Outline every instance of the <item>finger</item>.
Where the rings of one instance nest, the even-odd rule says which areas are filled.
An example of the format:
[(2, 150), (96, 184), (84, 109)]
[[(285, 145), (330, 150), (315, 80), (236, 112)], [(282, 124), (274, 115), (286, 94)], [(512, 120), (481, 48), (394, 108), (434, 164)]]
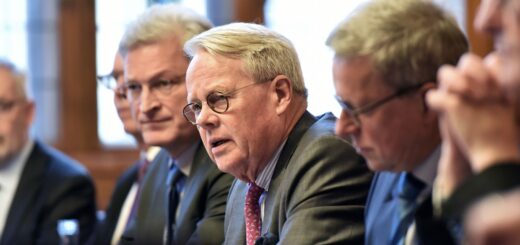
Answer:
[(468, 92), (469, 88), (469, 83), (465, 79), (464, 75), (455, 67), (450, 65), (443, 65), (438, 71), (437, 75), (438, 79), (438, 83), (439, 88), (450, 92), (455, 93), (463, 94)]
[[(492, 55), (486, 60), (483, 61), (480, 57), (472, 54), (467, 54), (461, 59), (457, 67), (462, 74), (466, 78), (465, 83), (467, 90), (464, 96), (475, 101), (495, 100), (501, 93), (497, 80), (498, 67), (496, 66), (497, 62), (496, 56)], [(485, 62), (489, 62), (494, 66), (490, 67)]]
[(441, 114), (448, 112), (453, 109), (455, 104), (458, 100), (458, 95), (449, 93), (446, 91), (438, 89), (432, 89), (427, 92), (426, 96), (426, 100), (428, 107), (437, 112)]

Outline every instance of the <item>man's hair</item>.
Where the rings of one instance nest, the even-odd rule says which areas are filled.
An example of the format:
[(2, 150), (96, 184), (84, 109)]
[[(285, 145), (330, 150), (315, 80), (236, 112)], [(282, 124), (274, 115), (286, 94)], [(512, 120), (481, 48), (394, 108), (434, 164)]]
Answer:
[(5, 59), (0, 58), (0, 68), (9, 72), (13, 81), (15, 82), (16, 96), (20, 99), (26, 101), (29, 99), (30, 95), (28, 88), (27, 90), (26, 79), (24, 73), (17, 68), (13, 63)]
[(208, 19), (192, 10), (177, 4), (169, 3), (171, 4), (160, 4), (154, 5), (147, 9), (132, 22), (127, 28), (120, 42), (119, 49), (120, 53), (125, 57), (128, 51), (138, 46), (154, 43), (174, 36), (177, 37), (182, 47), (187, 40), (196, 35), (211, 28), (213, 25)]
[(249, 23), (234, 23), (217, 27), (200, 34), (187, 41), (184, 47), (185, 51), (189, 57), (193, 57), (199, 49), (204, 50), (213, 55), (218, 55), (233, 59), (239, 59), (243, 61), (245, 66), (246, 72), (250, 73), (255, 81), (259, 83), (268, 81), (274, 78), (278, 75), (284, 75), (288, 77), (292, 84), (294, 93), (302, 96), (306, 98), (307, 94), (299, 60), (295, 49), (291, 42), (285, 37), (261, 25)]
[(437, 69), (444, 64), (456, 65), (460, 56), (468, 50), (468, 42), (453, 17), (432, 2), (421, 0), (375, 0), (354, 11), (348, 18), (339, 24), (327, 39), (326, 44), (333, 49), (338, 57), (352, 58), (363, 57), (368, 57), (373, 63), (375, 71), (379, 73), (388, 85), (395, 88), (401, 88), (427, 82), (436, 82)]

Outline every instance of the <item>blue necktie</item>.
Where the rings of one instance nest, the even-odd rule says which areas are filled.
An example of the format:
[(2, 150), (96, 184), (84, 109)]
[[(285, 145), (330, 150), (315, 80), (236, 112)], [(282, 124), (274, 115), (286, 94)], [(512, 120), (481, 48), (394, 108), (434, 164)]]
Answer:
[(399, 222), (393, 226), (394, 233), (391, 244), (395, 245), (400, 244), (404, 244), (406, 233), (411, 224), (413, 223), (415, 212), (418, 206), (417, 199), (422, 190), (427, 186), (423, 182), (419, 180), (409, 173), (403, 173), (400, 178), (398, 188), (398, 202)]
[(168, 195), (167, 204), (168, 209), (167, 212), (168, 216), (167, 227), (167, 240), (166, 244), (172, 244), (173, 240), (174, 233), (175, 217), (176, 212), (180, 199), (180, 194), (182, 190), (184, 183), (185, 176), (177, 166), (172, 162), (168, 175), (167, 180), (167, 191)]

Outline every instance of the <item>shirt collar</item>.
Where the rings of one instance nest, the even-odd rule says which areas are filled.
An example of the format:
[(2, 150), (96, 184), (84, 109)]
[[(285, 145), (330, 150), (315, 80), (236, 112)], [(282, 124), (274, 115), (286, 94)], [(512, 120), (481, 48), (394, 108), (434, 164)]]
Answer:
[(280, 156), (282, 150), (286, 142), (286, 139), (279, 147), (271, 160), (261, 172), (260, 172), (255, 181), (255, 184), (262, 188), (267, 192), (274, 172), (276, 165), (277, 162)]
[(5, 186), (14, 184), (15, 186), (10, 186), (16, 188), (16, 186), (24, 168), (29, 157), (30, 153), (33, 148), (34, 144), (34, 140), (29, 139), (22, 148), (20, 152), (3, 166), (0, 169), (0, 185), (5, 189)]
[(150, 146), (143, 152), (141, 152), (141, 159), (147, 158), (146, 159), (148, 162), (152, 162), (155, 157), (159, 152), (161, 148), (156, 146)]
[(430, 156), (417, 167), (412, 171), (412, 174), (420, 180), (425, 183), (426, 183), (429, 188), (431, 188), (433, 184), (435, 178), (437, 174), (437, 168), (440, 157), (440, 146), (438, 146), (430, 155)]

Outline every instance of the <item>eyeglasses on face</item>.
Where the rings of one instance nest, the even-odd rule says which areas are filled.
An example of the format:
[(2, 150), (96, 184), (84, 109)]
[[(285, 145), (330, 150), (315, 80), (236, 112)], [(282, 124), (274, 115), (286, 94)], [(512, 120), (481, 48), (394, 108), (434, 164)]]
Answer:
[(126, 87), (123, 85), (118, 85), (117, 82), (118, 78), (123, 74), (119, 74), (109, 73), (111, 74), (103, 75), (98, 75), (97, 77), (97, 81), (102, 85), (108, 89), (109, 89), (115, 92), (118, 96), (122, 97), (126, 97)]
[[(229, 98), (234, 94), (246, 88), (250, 87), (254, 85), (263, 84), (267, 82), (273, 80), (269, 80), (265, 82), (257, 82), (243, 86), (228, 92), (223, 93), (215, 91), (208, 94), (206, 98), (206, 103), (211, 110), (217, 113), (221, 114), (226, 112), (229, 108)], [(183, 114), (186, 119), (191, 123), (195, 125), (198, 118), (201, 112), (202, 108), (202, 102), (193, 102), (186, 105), (183, 110)]]
[(5, 115), (11, 111), (15, 106), (17, 104), (23, 101), (19, 99), (17, 100), (8, 100), (0, 99), (0, 115)]
[(353, 119), (355, 125), (359, 127), (361, 124), (359, 117), (359, 115), (368, 113), (376, 109), (390, 101), (401, 96), (408, 94), (417, 90), (421, 88), (423, 85), (423, 83), (411, 86), (400, 89), (393, 93), (379, 100), (368, 103), (361, 107), (357, 108), (349, 103), (350, 102), (345, 101), (336, 95), (335, 97), (337, 101), (343, 110), (349, 114)]
[(170, 94), (174, 86), (182, 83), (185, 79), (185, 73), (184, 75), (178, 76), (171, 79), (161, 79), (153, 80), (147, 83), (148, 84), (143, 83), (143, 84), (136, 82), (131, 81), (126, 83), (125, 86), (129, 100), (139, 100), (141, 96), (144, 87), (148, 87), (148, 90), (157, 97), (162, 97), (166, 96)]

